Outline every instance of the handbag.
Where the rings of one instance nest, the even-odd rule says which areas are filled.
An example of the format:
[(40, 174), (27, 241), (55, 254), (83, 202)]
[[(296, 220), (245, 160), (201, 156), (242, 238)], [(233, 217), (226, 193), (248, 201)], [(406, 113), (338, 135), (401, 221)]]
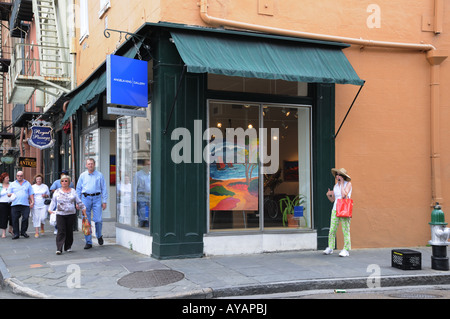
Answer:
[(337, 200), (336, 211), (336, 217), (347, 218), (351, 218), (352, 216), (353, 200), (349, 198), (344, 198), (346, 199), (339, 199)]
[(48, 199), (48, 198), (44, 200), (44, 205), (50, 205), (51, 201), (51, 199)]
[(91, 234), (91, 226), (88, 219), (85, 217), (83, 217), (82, 222), (82, 230), (85, 236), (87, 236)]
[(51, 215), (50, 213), (49, 224), (52, 226), (56, 226), (56, 213), (52, 213)]

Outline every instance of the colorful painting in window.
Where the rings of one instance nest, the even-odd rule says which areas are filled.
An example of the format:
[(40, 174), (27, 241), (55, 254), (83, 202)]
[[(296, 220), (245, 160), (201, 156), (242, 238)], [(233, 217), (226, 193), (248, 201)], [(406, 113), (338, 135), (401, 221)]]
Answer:
[[(249, 159), (251, 152), (257, 151), (257, 140), (249, 146), (248, 141), (245, 147), (240, 149), (236, 144), (231, 144), (225, 141), (214, 144), (214, 148), (211, 151), (215, 158), (215, 162), (210, 164), (210, 193), (209, 198), (210, 206), (210, 210), (228, 211), (233, 210), (258, 210), (258, 184), (259, 167), (257, 163), (252, 163)], [(226, 150), (230, 151), (243, 152), (245, 153), (245, 159), (243, 163), (226, 163)]]

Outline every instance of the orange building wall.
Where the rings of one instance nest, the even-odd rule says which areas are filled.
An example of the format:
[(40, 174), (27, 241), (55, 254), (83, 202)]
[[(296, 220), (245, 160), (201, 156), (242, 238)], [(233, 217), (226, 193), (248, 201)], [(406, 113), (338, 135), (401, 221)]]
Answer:
[[(431, 191), (430, 100), (430, 67), (425, 52), (352, 46), (344, 51), (357, 73), (366, 83), (336, 141), (336, 166), (346, 168), (353, 179), (355, 208), (351, 234), (353, 248), (425, 245), (430, 238)], [(208, 0), (208, 14), (215, 17), (286, 29), (373, 40), (433, 44), (437, 49), (450, 50), (450, 3), (443, 1), (443, 11), (439, 14), (443, 22), (443, 32), (438, 35), (422, 29), (431, 30), (427, 22), (433, 20), (435, 0), (413, 1), (404, 0), (392, 1), (385, 0), (375, 1), (350, 0), (345, 2), (330, 0), (315, 1), (311, 0)], [(155, 22), (162, 21), (207, 26), (200, 18), (198, 0), (122, 1), (111, 0), (112, 6), (106, 14), (109, 28), (133, 32), (145, 22)], [(77, 57), (77, 80), (79, 85), (114, 49), (120, 36), (113, 32), (108, 40), (103, 35), (105, 20), (97, 17), (99, 6), (98, 1), (89, 1), (90, 11), (90, 36), (79, 47)], [(443, 209), (450, 214), (450, 123), (450, 61), (444, 61), (440, 68), (440, 150)], [(340, 124), (354, 97), (358, 88), (350, 85), (336, 85), (336, 130)], [(367, 23), (374, 11), (367, 10), (371, 4), (379, 5), (380, 28), (370, 28)], [(270, 15), (258, 14), (259, 5), (267, 4)]]

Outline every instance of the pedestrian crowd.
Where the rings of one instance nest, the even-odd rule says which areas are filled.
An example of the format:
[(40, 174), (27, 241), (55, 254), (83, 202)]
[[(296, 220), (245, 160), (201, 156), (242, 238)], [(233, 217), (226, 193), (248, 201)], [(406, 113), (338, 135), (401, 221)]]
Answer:
[[(44, 234), (45, 219), (55, 213), (56, 221), (54, 234), (56, 235), (56, 254), (60, 255), (64, 251), (68, 252), (72, 251), (74, 225), (77, 221), (76, 212), (81, 209), (83, 217), (91, 224), (91, 219), (95, 224), (95, 231), (99, 245), (103, 245), (102, 226), (102, 210), (106, 209), (106, 204), (108, 196), (105, 180), (101, 172), (95, 170), (95, 160), (90, 158), (85, 161), (87, 170), (80, 175), (76, 188), (67, 171), (62, 171), (60, 178), (53, 183), (50, 188), (45, 183), (42, 174), (37, 174), (31, 183), (25, 179), (23, 171), (17, 171), (15, 180), (11, 183), (9, 173), (0, 173), (0, 222), (1, 238), (7, 238), (6, 231), (11, 234), (13, 241), (22, 237), (29, 238), (27, 231), (31, 217), (35, 233), (34, 237), (38, 238)], [(92, 234), (85, 235), (85, 243), (84, 249), (92, 249)]]

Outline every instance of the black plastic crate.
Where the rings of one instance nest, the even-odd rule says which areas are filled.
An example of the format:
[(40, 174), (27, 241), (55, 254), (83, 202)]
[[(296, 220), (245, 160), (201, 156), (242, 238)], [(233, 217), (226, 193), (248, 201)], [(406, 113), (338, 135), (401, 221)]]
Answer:
[(421, 253), (417, 251), (409, 249), (396, 249), (392, 251), (392, 266), (404, 270), (421, 270)]

